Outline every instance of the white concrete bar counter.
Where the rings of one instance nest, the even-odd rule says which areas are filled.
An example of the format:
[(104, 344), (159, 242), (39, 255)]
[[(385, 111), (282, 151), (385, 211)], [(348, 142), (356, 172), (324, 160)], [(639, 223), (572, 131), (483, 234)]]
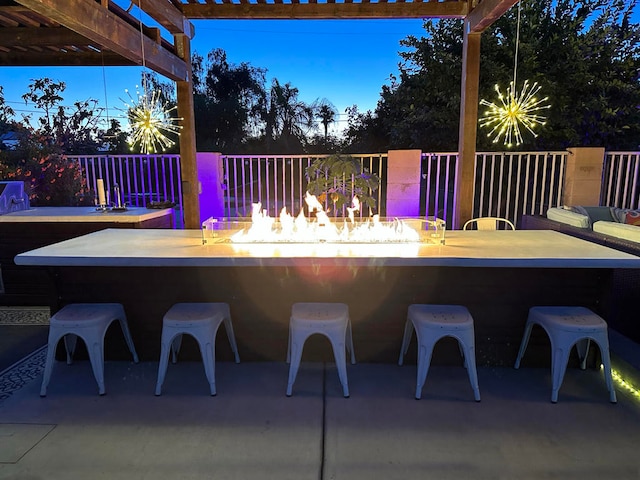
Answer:
[[(640, 258), (552, 231), (447, 231), (445, 245), (399, 244), (203, 244), (200, 230), (132, 230), (108, 229), (23, 253), (14, 258), (18, 265), (48, 267), (55, 282), (51, 304), (54, 309), (71, 302), (114, 301), (124, 303), (140, 356), (149, 360), (158, 359), (162, 316), (175, 302), (198, 301), (229, 302), (242, 360), (284, 360), (291, 304), (298, 301), (329, 301), (349, 304), (356, 352), (359, 361), (396, 362), (408, 306), (413, 303), (461, 304), (468, 307), (476, 323), (476, 353), (479, 365), (511, 365), (515, 358), (529, 307), (536, 305), (583, 305), (607, 318), (615, 309), (611, 298), (613, 271), (640, 268)], [(526, 361), (549, 366), (549, 343), (545, 336), (533, 333)], [(460, 363), (456, 344), (445, 341), (434, 350), (434, 363)], [(331, 354), (323, 339), (312, 337), (309, 348), (305, 347), (305, 359), (331, 361)], [(116, 349), (110, 354), (126, 356), (126, 347), (116, 338), (106, 347)], [(220, 340), (216, 346), (219, 359), (232, 359), (228, 346)], [(196, 348), (192, 345), (192, 359), (200, 358)]]
[(624, 253), (553, 231), (447, 231), (445, 245), (417, 244), (413, 243), (385, 244), (364, 243), (358, 244), (319, 243), (313, 244), (282, 243), (276, 244), (240, 244), (224, 243), (203, 245), (200, 230), (125, 230), (107, 229), (18, 255), (15, 260), (18, 265), (75, 266), (171, 267), (192, 266), (299, 266), (301, 261), (313, 264), (320, 260), (343, 266), (430, 266), (497, 267), (606, 268), (640, 268), (640, 257)]

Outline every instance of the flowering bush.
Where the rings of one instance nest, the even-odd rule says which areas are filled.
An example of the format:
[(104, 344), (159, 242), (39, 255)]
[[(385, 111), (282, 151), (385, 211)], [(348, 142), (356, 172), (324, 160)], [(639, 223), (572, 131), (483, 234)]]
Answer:
[(25, 182), (25, 189), (29, 194), (31, 206), (74, 206), (82, 203), (87, 192), (86, 183), (78, 163), (68, 159), (64, 155), (52, 154), (18, 161), (14, 166), (0, 164), (0, 177), (9, 180), (21, 180)]

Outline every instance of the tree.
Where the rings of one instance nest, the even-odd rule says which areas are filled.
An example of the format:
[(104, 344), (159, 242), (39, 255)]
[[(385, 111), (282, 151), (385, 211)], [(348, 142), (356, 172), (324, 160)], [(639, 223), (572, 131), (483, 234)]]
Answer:
[[(44, 110), (44, 116), (38, 117), (38, 123), (45, 133), (52, 134), (53, 129), (52, 122), (52, 112), (55, 108), (64, 98), (60, 95), (65, 89), (67, 85), (63, 82), (57, 82), (47, 77), (40, 79), (31, 79), (32, 83), (29, 86), (29, 91), (21, 96), (26, 103), (32, 102), (36, 108), (40, 108)], [(30, 125), (30, 114), (22, 117), (26, 123)]]
[(312, 107), (314, 108), (316, 117), (319, 119), (324, 129), (324, 136), (326, 140), (328, 136), (328, 126), (335, 122), (336, 117), (338, 113), (334, 105), (326, 99), (321, 100), (316, 102)]
[[(640, 84), (638, 76), (640, 69), (640, 25), (631, 23), (631, 14), (638, 4), (637, 0), (521, 0), (521, 26), (517, 69), (518, 91), (526, 78), (541, 85), (541, 94), (548, 96), (552, 107), (545, 113), (547, 121), (537, 137), (526, 135), (521, 149), (550, 150), (563, 149), (569, 146), (602, 146), (608, 149), (636, 149), (640, 135)], [(458, 140), (462, 45), (462, 23), (456, 20), (425, 21), (425, 36), (421, 38), (410, 36), (400, 42), (410, 50), (401, 54), (400, 77), (382, 88), (381, 97), (375, 110), (369, 118), (357, 117), (348, 132), (351, 140), (365, 137), (386, 138), (386, 148), (420, 148), (424, 150), (458, 150)], [(503, 92), (513, 78), (516, 41), (517, 8), (512, 8), (482, 34), (479, 96), (490, 101), (497, 101), (493, 85), (500, 84)], [(504, 144), (494, 144), (487, 131), (479, 130), (477, 149), (505, 149)], [(485, 109), (479, 108), (479, 116), (483, 115)], [(363, 130), (372, 129), (376, 134), (368, 133)]]
[(248, 138), (258, 136), (266, 94), (264, 87), (264, 70), (245, 63), (238, 65), (230, 64), (223, 49), (215, 49), (208, 54), (206, 63), (201, 56), (194, 54), (192, 59), (194, 84), (194, 106), (197, 146), (199, 151), (241, 151)]
[(274, 78), (270, 92), (267, 107), (264, 113), (266, 140), (270, 152), (275, 145), (282, 153), (292, 153), (303, 152), (308, 133), (315, 127), (315, 117), (313, 107), (298, 99), (299, 90), (288, 83), (282, 86), (278, 80)]
[(14, 110), (6, 104), (4, 96), (3, 88), (4, 87), (0, 86), (0, 134), (4, 133), (9, 130), (10, 126), (10, 121), (11, 117), (15, 114)]

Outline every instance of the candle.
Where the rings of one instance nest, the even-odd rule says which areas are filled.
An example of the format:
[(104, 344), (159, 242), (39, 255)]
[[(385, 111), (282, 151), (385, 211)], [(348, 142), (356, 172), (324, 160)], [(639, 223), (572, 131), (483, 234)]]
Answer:
[(100, 205), (106, 205), (106, 203), (104, 181), (103, 179), (97, 179), (97, 183), (98, 203)]

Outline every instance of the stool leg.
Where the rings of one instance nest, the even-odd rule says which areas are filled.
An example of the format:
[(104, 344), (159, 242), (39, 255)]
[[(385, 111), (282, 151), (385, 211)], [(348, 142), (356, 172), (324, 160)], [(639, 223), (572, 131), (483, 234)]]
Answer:
[(479, 386), (477, 377), (477, 373), (475, 357), (475, 348), (473, 342), (469, 343), (459, 341), (459, 345), (462, 350), (464, 354), (465, 362), (471, 386), (473, 390), (474, 394), (475, 401), (479, 402), (481, 399), (479, 390)]
[(421, 342), (419, 338), (417, 366), (417, 378), (415, 398), (420, 400), (422, 391), (428, 372), (434, 346), (434, 342), (430, 339), (426, 342)]
[(215, 332), (212, 341), (202, 341), (198, 339), (201, 354), (205, 372), (210, 388), (211, 397), (216, 395), (215, 372)]
[(615, 388), (613, 382), (611, 371), (611, 365), (609, 349), (608, 340), (605, 336), (602, 340), (595, 342), (597, 343), (601, 353), (604, 375), (607, 388), (610, 394), (610, 403), (617, 403)]
[(296, 378), (300, 363), (303, 349), (306, 338), (298, 337), (294, 338), (290, 333), (290, 364), (286, 396), (290, 397), (292, 394), (292, 388)]
[(556, 348), (552, 341), (552, 390), (551, 403), (557, 403), (559, 390), (562, 384), (565, 373), (570, 351), (570, 349)]
[(128, 325), (128, 321), (124, 318), (120, 318), (119, 321), (125, 340), (130, 351), (133, 357), (134, 363), (139, 363), (139, 360)]
[(155, 395), (157, 396), (161, 395), (161, 391), (162, 387), (165, 377), (168, 366), (169, 356), (170, 350), (172, 350), (173, 338), (170, 338), (170, 334), (163, 331), (162, 335), (161, 344), (161, 352), (158, 369), (158, 375), (156, 387), (155, 391)]
[(345, 398), (349, 398), (349, 393), (347, 373), (346, 368), (346, 362), (345, 345), (340, 342), (335, 342), (329, 337), (328, 337), (332, 346), (333, 351), (339, 378), (340, 381), (343, 388), (343, 395)]
[(519, 369), (521, 360), (526, 350), (529, 340), (532, 328), (534, 323), (527, 321), (521, 344), (517, 357), (514, 368)]
[(236, 341), (232, 323), (231, 319), (229, 317), (225, 317), (224, 321), (226, 333), (232, 350), (234, 354), (235, 359), (235, 363), (240, 363), (239, 355)]
[(586, 363), (589, 350), (590, 342), (590, 338), (586, 338), (576, 342), (576, 349), (579, 357), (580, 363), (580, 368), (585, 371), (586, 368)]
[(291, 326), (289, 326), (288, 337), (287, 355), (286, 359), (286, 363), (289, 364), (290, 364), (291, 358), (291, 349), (292, 337), (292, 333)]
[(87, 347), (89, 358), (92, 368), (99, 390), (99, 395), (105, 395), (104, 366), (104, 353), (103, 338), (99, 341), (96, 341), (89, 345)]
[(44, 373), (43, 374), (43, 378), (41, 386), (40, 396), (45, 398), (48, 385), (50, 381), (51, 376), (54, 362), (57, 344), (60, 339), (60, 336), (50, 330), (48, 342)]
[(180, 351), (182, 342), (182, 333), (180, 333), (172, 340), (171, 345), (171, 352), (172, 362), (173, 364), (177, 363), (179, 351)]
[(398, 365), (402, 366), (404, 357), (406, 355), (414, 329), (412, 321), (409, 319), (406, 320), (405, 326), (401, 348), (398, 363)]
[(71, 333), (64, 335), (64, 342), (67, 359), (67, 365), (71, 365), (73, 361), (73, 357), (77, 343), (77, 335)]
[(351, 323), (350, 320), (347, 324), (346, 338), (346, 342), (347, 350), (350, 352), (351, 356), (351, 364), (354, 365), (356, 364), (355, 353), (353, 343), (352, 331), (351, 327)]

